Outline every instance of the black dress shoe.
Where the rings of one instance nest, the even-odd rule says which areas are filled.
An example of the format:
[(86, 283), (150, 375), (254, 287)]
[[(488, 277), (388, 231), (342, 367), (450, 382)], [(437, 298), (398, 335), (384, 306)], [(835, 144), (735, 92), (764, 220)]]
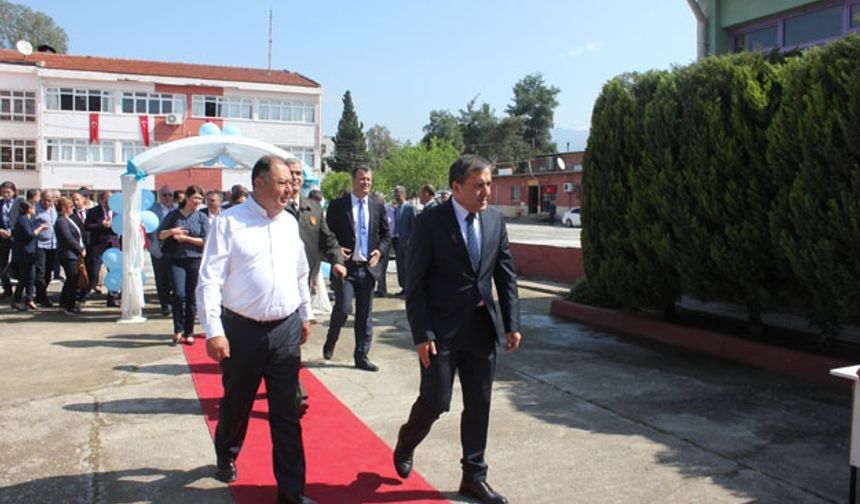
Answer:
[(215, 475), (216, 479), (226, 483), (230, 483), (234, 481), (238, 478), (238, 471), (235, 464), (235, 461), (218, 461)]
[(413, 467), (413, 461), (414, 451), (408, 452), (402, 447), (401, 436), (398, 434), (398, 440), (393, 453), (393, 461), (396, 472), (400, 478), (405, 479), (409, 476)]
[(20, 305), (16, 303), (12, 303), (11, 306), (12, 310), (19, 312), (24, 312), (28, 311), (28, 307), (25, 305)]
[(296, 498), (279, 496), (278, 499), (278, 504), (317, 504), (317, 502), (305, 496), (300, 496)]
[(52, 307), (54, 306), (52, 302), (48, 299), (44, 299), (36, 302), (42, 307), (48, 307), (46, 308)]
[(375, 292), (375, 297), (379, 298), (383, 298), (387, 297), (387, 293), (383, 292)]
[(507, 504), (508, 500), (503, 496), (494, 491), (486, 481), (480, 481), (470, 482), (463, 480), (460, 485), (458, 493), (464, 496), (476, 499), (485, 504)]
[(326, 360), (332, 360), (333, 354), (335, 347), (336, 342), (330, 342), (327, 340), (323, 347), (323, 358)]
[(375, 372), (379, 370), (378, 366), (374, 364), (367, 359), (362, 359), (364, 360), (359, 360), (355, 362), (355, 367), (362, 370), (373, 372)]
[(118, 307), (121, 305), (115, 300), (109, 300), (106, 302), (106, 306), (109, 307)]

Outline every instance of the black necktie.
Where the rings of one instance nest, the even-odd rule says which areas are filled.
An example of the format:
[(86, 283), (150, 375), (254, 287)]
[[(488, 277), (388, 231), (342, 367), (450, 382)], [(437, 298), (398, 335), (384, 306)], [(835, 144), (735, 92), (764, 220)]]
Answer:
[(299, 215), (298, 206), (295, 200), (292, 200), (289, 204), (290, 209), (295, 218), (298, 219)]

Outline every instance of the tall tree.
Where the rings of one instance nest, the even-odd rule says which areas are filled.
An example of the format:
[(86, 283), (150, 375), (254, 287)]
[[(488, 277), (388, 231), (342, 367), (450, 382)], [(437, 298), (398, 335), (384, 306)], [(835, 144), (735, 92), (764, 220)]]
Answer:
[(367, 151), (367, 147), (363, 130), (363, 125), (359, 120), (355, 110), (350, 91), (346, 90), (343, 99), (343, 110), (336, 135), (333, 140), (335, 145), (333, 154), (328, 160), (329, 166), (335, 171), (350, 171), (358, 165), (368, 163), (370, 159)]
[(367, 145), (371, 166), (375, 169), (380, 167), (384, 161), (388, 159), (392, 151), (398, 148), (400, 145), (399, 141), (392, 137), (391, 133), (387, 127), (380, 125), (375, 125), (367, 131), (366, 135)]
[(515, 84), (513, 88), (514, 95), (513, 102), (506, 110), (511, 117), (525, 117), (525, 123), (524, 140), (532, 145), (538, 153), (547, 153), (556, 152), (557, 148), (551, 138), (551, 132), (554, 122), (554, 110), (559, 104), (555, 97), (560, 91), (556, 86), (547, 86), (544, 82), (543, 76), (539, 73), (535, 73), (526, 76)]
[(458, 151), (462, 152), (464, 148), (463, 134), (457, 119), (449, 110), (434, 110), (430, 112), (430, 122), (422, 128), (425, 134), (421, 142), (426, 147), (430, 147), (433, 139), (450, 142)]
[(14, 48), (17, 40), (25, 40), (29, 42), (35, 47), (42, 45), (49, 45), (59, 53), (67, 53), (68, 39), (66, 32), (54, 22), (51, 17), (39, 11), (34, 11), (26, 6), (9, 2), (4, 0), (0, 0), (0, 48)]
[(493, 160), (497, 159), (496, 130), (499, 121), (490, 105), (485, 103), (476, 108), (477, 96), (467, 104), (466, 108), (459, 111), (460, 115), (458, 120), (466, 152), (480, 155)]
[(429, 183), (438, 188), (448, 187), (448, 171), (451, 164), (461, 153), (449, 142), (441, 142), (433, 139), (429, 147), (422, 144), (405, 146), (392, 151), (390, 156), (374, 175), (374, 189), (389, 195), (397, 184), (405, 187), (409, 195), (414, 195), (422, 185)]

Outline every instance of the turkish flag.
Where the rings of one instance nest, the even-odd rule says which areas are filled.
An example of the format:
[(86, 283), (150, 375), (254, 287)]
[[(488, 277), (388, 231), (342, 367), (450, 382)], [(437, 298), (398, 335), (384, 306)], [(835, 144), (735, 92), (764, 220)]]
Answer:
[(139, 122), (142, 136), (143, 144), (148, 147), (150, 143), (149, 120), (147, 115), (139, 115)]
[(99, 143), (99, 113), (90, 113), (89, 122), (89, 144)]

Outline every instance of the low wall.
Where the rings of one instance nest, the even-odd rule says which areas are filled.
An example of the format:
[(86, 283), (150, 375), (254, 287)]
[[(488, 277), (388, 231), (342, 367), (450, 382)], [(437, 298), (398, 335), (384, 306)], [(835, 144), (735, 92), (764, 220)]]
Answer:
[(572, 283), (584, 274), (582, 248), (564, 247), (517, 243), (510, 243), (515, 263), (517, 274), (522, 276), (545, 279), (554, 281)]

